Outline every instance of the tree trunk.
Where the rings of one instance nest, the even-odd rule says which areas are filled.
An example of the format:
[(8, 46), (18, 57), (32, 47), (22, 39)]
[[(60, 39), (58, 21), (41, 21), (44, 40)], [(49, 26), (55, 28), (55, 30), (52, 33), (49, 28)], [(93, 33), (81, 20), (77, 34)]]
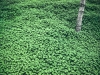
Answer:
[(81, 0), (80, 2), (80, 6), (77, 19), (76, 31), (79, 32), (77, 31), (81, 31), (82, 19), (85, 7), (85, 4), (86, 0)]

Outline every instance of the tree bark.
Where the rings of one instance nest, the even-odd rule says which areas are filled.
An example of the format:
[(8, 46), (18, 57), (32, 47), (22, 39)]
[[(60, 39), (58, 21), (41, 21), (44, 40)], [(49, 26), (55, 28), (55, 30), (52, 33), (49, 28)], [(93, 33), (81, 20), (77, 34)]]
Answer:
[(82, 19), (85, 7), (86, 0), (81, 0), (80, 2), (80, 6), (77, 19), (76, 31), (78, 32), (81, 31), (82, 21)]

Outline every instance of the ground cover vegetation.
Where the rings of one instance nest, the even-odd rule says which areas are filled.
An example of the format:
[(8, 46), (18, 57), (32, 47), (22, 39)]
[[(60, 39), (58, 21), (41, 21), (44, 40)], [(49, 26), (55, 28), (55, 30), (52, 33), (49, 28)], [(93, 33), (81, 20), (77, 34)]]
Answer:
[(78, 32), (75, 31), (76, 22), (80, 1), (78, 0), (42, 0), (36, 1), (38, 0), (0, 0), (0, 75), (100, 75), (100, 13), (100, 4), (99, 6), (100, 1), (98, 0), (87, 0), (84, 14), (82, 27), (82, 31)]

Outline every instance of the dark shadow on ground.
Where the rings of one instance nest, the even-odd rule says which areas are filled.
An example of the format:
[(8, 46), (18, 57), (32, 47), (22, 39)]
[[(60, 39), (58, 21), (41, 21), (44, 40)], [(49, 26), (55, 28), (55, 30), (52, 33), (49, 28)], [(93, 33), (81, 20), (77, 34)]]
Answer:
[(5, 1), (1, 0), (0, 5), (0, 20), (3, 20), (1, 19), (6, 20), (11, 20), (15, 18), (17, 16), (21, 15), (20, 10), (18, 7), (17, 9), (15, 5), (15, 7), (11, 7), (10, 5), (13, 5), (20, 2), (16, 0), (3, 0)]

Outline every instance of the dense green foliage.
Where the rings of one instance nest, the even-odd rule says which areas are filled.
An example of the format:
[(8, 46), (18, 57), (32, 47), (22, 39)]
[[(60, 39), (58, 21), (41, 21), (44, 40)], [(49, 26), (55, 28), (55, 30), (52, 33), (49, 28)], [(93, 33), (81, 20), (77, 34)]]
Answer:
[(79, 7), (79, 0), (38, 0), (40, 1), (34, 0), (0, 0), (0, 75), (100, 75), (100, 23), (100, 14), (99, 16), (100, 10), (100, 5), (94, 0), (87, 0), (83, 20), (82, 31), (78, 32), (75, 31), (76, 21), (77, 16)]
[(89, 2), (97, 5), (98, 4), (100, 4), (100, 0), (86, 0)]

